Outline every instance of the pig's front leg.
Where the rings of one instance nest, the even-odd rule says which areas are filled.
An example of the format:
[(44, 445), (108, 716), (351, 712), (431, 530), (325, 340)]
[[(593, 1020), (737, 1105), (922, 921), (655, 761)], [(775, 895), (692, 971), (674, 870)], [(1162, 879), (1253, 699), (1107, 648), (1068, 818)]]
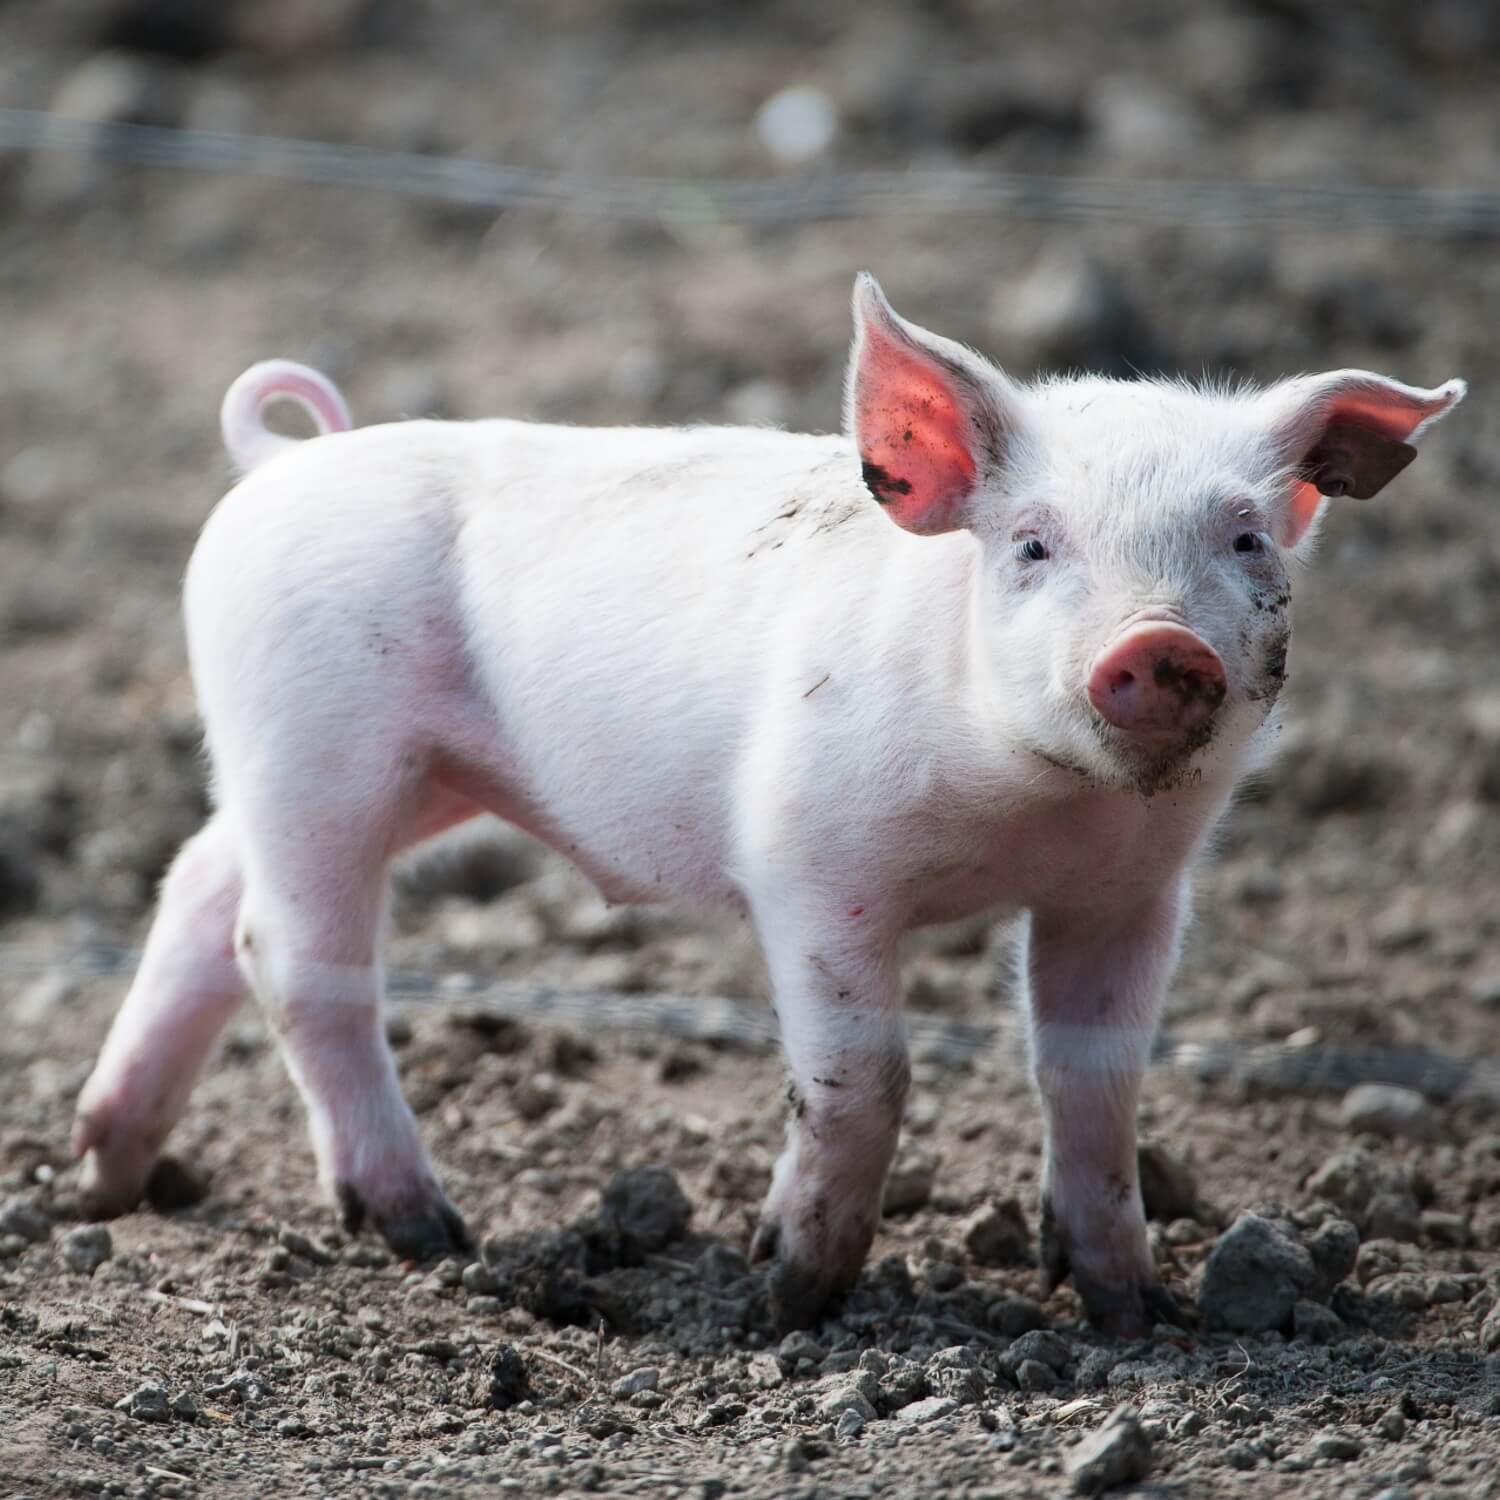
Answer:
[(885, 1180), (895, 1150), (910, 1076), (894, 945), (872, 937), (863, 907), (841, 903), (812, 922), (778, 902), (779, 911), (758, 910), (791, 1077), (789, 1130), (751, 1248), (752, 1260), (772, 1260), (770, 1286), (773, 1318), (782, 1331), (813, 1324), (831, 1298), (849, 1289), (857, 1279), (879, 1222)]
[(1049, 1292), (1070, 1274), (1092, 1322), (1103, 1330), (1130, 1337), (1145, 1334), (1156, 1321), (1179, 1321), (1176, 1304), (1160, 1282), (1149, 1249), (1135, 1156), (1137, 1103), (1163, 991), (1177, 958), (1183, 896), (1177, 882), (1124, 909), (1033, 913), (1027, 940), (1031, 1062), (1045, 1117), (1046, 1139), (1041, 1235), (1044, 1290)]

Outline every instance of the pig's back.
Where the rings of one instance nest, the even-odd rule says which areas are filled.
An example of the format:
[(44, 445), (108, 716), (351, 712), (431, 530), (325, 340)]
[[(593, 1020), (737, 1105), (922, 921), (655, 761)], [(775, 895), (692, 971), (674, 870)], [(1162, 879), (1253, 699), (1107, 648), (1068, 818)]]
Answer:
[(549, 808), (565, 847), (575, 842), (592, 867), (617, 872), (617, 894), (644, 896), (656, 885), (703, 888), (734, 860), (736, 785), (764, 746), (783, 737), (783, 720), (833, 708), (835, 695), (819, 681), (832, 676), (853, 697), (859, 674), (901, 670), (884, 645), (913, 633), (902, 621), (903, 602), (921, 594), (912, 575), (965, 548), (968, 539), (910, 537), (882, 515), (860, 479), (857, 457), (848, 439), (732, 429), (594, 431), (481, 422), (456, 506), (461, 594), (473, 668), (493, 709), (507, 772), (524, 802)]

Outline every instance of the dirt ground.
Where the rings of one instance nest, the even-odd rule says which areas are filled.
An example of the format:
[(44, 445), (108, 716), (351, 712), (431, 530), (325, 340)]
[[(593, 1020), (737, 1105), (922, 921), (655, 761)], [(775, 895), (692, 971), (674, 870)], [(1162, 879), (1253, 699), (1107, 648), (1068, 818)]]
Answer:
[[(0, 1496), (664, 1494), (1019, 1496), (1068, 1492), (1070, 1455), (1124, 1403), (1135, 1410), (1099, 1438), (1139, 1494), (1334, 1495), (1500, 1494), (1500, 760), (1499, 429), (1489, 420), (1500, 258), (1485, 235), (946, 216), (677, 225), (440, 204), (359, 189), (0, 154), (0, 1443)], [(1201, 1322), (1130, 1345), (1094, 1335), (1067, 1288), (1041, 1303), (1034, 1261), (1040, 1133), (1008, 1016), (1007, 934), (980, 923), (923, 937), (908, 960), (917, 1070), (894, 1194), (864, 1283), (822, 1328), (778, 1342), (744, 1251), (780, 1136), (784, 1089), (752, 943), (739, 927), (655, 910), (610, 910), (557, 858), (505, 833), (400, 883), (390, 1026), (405, 1084), (448, 1186), (484, 1245), (477, 1258), (414, 1267), (338, 1230), (318, 1195), (296, 1096), (252, 1007), (235, 1021), (172, 1142), (185, 1171), (104, 1235), (77, 1222), (69, 1115), (140, 943), (155, 882), (206, 806), (175, 594), (195, 534), (227, 479), (214, 416), (225, 385), (252, 359), (283, 353), (329, 370), (363, 419), (508, 414), (583, 422), (738, 421), (836, 425), (852, 272), (866, 265), (912, 317), (976, 343), (1020, 374), (1062, 365), (1251, 375), (1364, 365), (1422, 385), (1464, 375), (1472, 397), (1379, 503), (1338, 507), (1299, 589), (1288, 724), (1278, 765), (1235, 809), (1199, 879), (1198, 914), (1142, 1109), (1160, 1262)], [(958, 165), (1082, 176), (1500, 189), (1500, 13), (1487, 3), (1243, 6), (951, 0), (941, 5), (586, 3), (72, 0), (0, 6), (0, 102), (110, 119), (313, 138), (590, 172), (723, 177)], [(802, 166), (774, 162), (751, 121), (787, 85), (820, 88), (837, 113), (832, 144)], [(1411, 1084), (1407, 1094), (1345, 1097), (1360, 1079)], [(673, 1006), (660, 996), (728, 996), (738, 1008)], [(564, 998), (588, 990), (616, 997), (593, 1012)]]

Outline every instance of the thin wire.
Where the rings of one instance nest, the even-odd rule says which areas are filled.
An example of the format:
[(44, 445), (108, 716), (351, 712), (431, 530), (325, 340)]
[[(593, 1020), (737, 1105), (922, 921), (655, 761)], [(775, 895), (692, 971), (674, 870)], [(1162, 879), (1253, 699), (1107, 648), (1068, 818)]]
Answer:
[[(779, 1028), (770, 1007), (728, 997), (608, 990), (571, 990), (543, 984), (495, 983), (459, 970), (438, 977), (399, 969), (386, 975), (386, 995), (399, 1005), (554, 1025), (571, 1025), (590, 1032), (646, 1033), (753, 1050), (771, 1050), (779, 1046)], [(1500, 1102), (1500, 1066), (1486, 1059), (1468, 1059), (1417, 1048), (1352, 1048), (1247, 1042), (1231, 1039), (1189, 1040), (1165, 1030), (1156, 1034), (1150, 1056), (1155, 1067), (1201, 1081), (1225, 1081), (1295, 1093), (1342, 1093), (1361, 1083), (1385, 1083), (1416, 1090), (1435, 1100), (1467, 1098)], [(1024, 1072), (1026, 1053), (1023, 1027), (1014, 1015), (980, 1024), (912, 1015), (907, 1028), (918, 1060), (963, 1067), (984, 1054), (1003, 1071)], [(93, 943), (66, 955), (45, 956), (17, 945), (0, 944), (0, 975), (16, 979), (61, 974), (82, 980), (126, 975), (140, 958), (137, 951), (115, 944)]]
[(78, 121), (45, 112), (0, 108), (0, 151), (86, 151), (132, 165), (239, 174), (366, 189), (494, 208), (536, 206), (588, 217), (679, 223), (799, 223), (860, 218), (1003, 217), (1064, 222), (1116, 221), (1226, 228), (1277, 225), (1315, 230), (1383, 229), (1399, 234), (1489, 236), (1500, 234), (1500, 194), (1478, 191), (1232, 181), (1119, 180), (964, 169), (809, 173), (775, 178), (700, 181), (545, 170), (304, 140), (134, 124)]

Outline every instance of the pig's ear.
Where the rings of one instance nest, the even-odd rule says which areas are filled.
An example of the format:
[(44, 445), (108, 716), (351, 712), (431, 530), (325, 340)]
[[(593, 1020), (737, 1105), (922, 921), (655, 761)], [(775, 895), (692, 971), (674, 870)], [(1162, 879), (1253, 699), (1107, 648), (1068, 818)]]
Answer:
[(1284, 510), (1277, 523), (1279, 544), (1293, 548), (1307, 534), (1323, 508), (1325, 497), (1347, 495), (1361, 500), (1373, 497), (1416, 457), (1415, 439), (1463, 398), (1466, 383), (1454, 379), (1435, 389), (1414, 388), (1370, 372), (1347, 370), (1287, 381), (1266, 394), (1276, 411), (1273, 421), (1274, 439), (1293, 473)]
[(893, 311), (874, 278), (863, 272), (855, 282), (853, 302), (855, 334), (846, 395), (847, 425), (857, 444), (865, 484), (892, 519), (907, 530), (927, 534), (949, 531), (971, 524), (970, 503), (978, 484), (1001, 463), (1014, 423), (1008, 383), (1000, 372), (961, 346), (907, 323)]

